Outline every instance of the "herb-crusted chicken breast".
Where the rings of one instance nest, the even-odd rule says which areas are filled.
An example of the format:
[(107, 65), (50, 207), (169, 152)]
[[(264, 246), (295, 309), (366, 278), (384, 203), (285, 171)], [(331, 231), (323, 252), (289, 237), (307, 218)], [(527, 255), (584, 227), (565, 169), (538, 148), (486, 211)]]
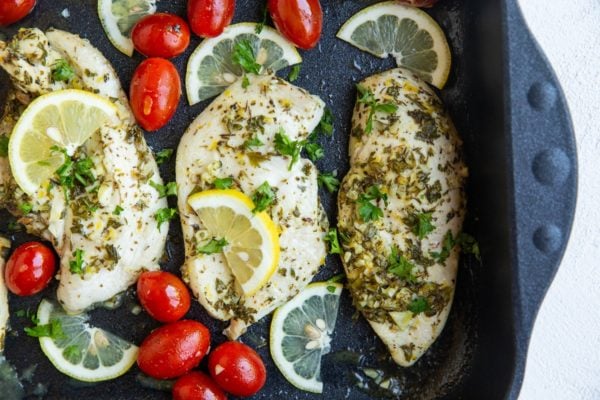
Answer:
[[(232, 340), (244, 333), (246, 328), (291, 298), (309, 283), (324, 261), (326, 253), (324, 237), (328, 224), (318, 197), (317, 170), (310, 160), (281, 155), (276, 146), (276, 137), (283, 132), (293, 142), (303, 141), (318, 125), (324, 110), (324, 104), (320, 99), (272, 75), (250, 76), (235, 83), (215, 100), (191, 125), (183, 136), (178, 149), (176, 167), (178, 190), (178, 203), (185, 240), (186, 260), (182, 268), (183, 275), (202, 305), (214, 318), (231, 321), (226, 333)], [(198, 233), (203, 227), (199, 217), (187, 203), (191, 194), (216, 188), (214, 183), (217, 178), (230, 178), (232, 187), (250, 196), (266, 181), (276, 195), (275, 202), (266, 210), (279, 231), (280, 256), (276, 271), (262, 288), (250, 296), (244, 296), (236, 288), (234, 277), (223, 254), (201, 254), (198, 250)]]
[(463, 188), (468, 171), (461, 158), (461, 141), (441, 102), (429, 87), (412, 73), (402, 69), (394, 69), (365, 79), (359, 86), (359, 98), (354, 111), (350, 144), (350, 170), (343, 180), (338, 197), (338, 227), (342, 238), (343, 252), (342, 257), (354, 303), (389, 349), (395, 362), (403, 366), (411, 366), (430, 347), (442, 330), (447, 319), (454, 293), (459, 253), (456, 242), (462, 227), (466, 203)]
[[(160, 209), (167, 207), (166, 199), (159, 197), (157, 186), (162, 184), (157, 165), (134, 119), (116, 73), (104, 56), (87, 41), (74, 34), (58, 30), (21, 29), (10, 42), (0, 42), (0, 66), (9, 74), (12, 84), (4, 114), (0, 123), (0, 140), (6, 144), (13, 128), (26, 106), (38, 96), (61, 89), (79, 89), (91, 92), (110, 100), (117, 107), (120, 123), (113, 126), (103, 126), (77, 149), (58, 149), (72, 165), (57, 170), (56, 176), (32, 195), (24, 193), (13, 179), (6, 153), (0, 160), (0, 204), (9, 209), (30, 232), (51, 241), (61, 258), (60, 281), (57, 296), (64, 308), (71, 313), (80, 312), (95, 304), (110, 299), (133, 284), (142, 271), (159, 269), (158, 263), (164, 252), (168, 224), (159, 225), (155, 216)], [(67, 186), (61, 173), (66, 173), (75, 167), (79, 175), (74, 183)]]

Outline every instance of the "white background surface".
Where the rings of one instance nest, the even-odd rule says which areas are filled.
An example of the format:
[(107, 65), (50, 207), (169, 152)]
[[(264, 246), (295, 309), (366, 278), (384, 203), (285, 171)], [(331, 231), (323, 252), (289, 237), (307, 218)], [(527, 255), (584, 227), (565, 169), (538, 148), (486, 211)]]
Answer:
[(551, 62), (564, 90), (571, 112), (577, 141), (579, 169), (578, 198), (574, 226), (564, 259), (539, 313), (532, 336), (520, 400), (543, 399), (577, 400), (600, 399), (600, 0), (520, 0), (521, 7), (529, 26)]

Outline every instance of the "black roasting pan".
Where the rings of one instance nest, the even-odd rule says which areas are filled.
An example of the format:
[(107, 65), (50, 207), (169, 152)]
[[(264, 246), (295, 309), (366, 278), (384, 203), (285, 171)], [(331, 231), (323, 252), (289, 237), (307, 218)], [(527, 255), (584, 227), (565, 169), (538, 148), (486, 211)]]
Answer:
[[(468, 256), (461, 261), (456, 298), (447, 326), (438, 341), (414, 367), (405, 370), (390, 363), (384, 347), (361, 317), (356, 318), (348, 293), (344, 293), (331, 353), (323, 359), (324, 399), (365, 399), (382, 397), (406, 399), (517, 399), (522, 382), (529, 339), (536, 313), (558, 267), (568, 239), (575, 206), (577, 174), (575, 142), (566, 103), (551, 68), (528, 31), (515, 0), (442, 0), (430, 12), (445, 30), (453, 52), (453, 67), (447, 87), (440, 93), (464, 141), (465, 156), (470, 169), (468, 189), (469, 211), (465, 229), (480, 241), (482, 263)], [(381, 60), (361, 52), (335, 38), (336, 31), (351, 15), (374, 1), (356, 0), (322, 0), (325, 13), (325, 27), (319, 48), (303, 53), (304, 63), (297, 84), (322, 97), (335, 114), (335, 133), (332, 139), (322, 138), (328, 156), (317, 164), (323, 171), (336, 169), (342, 177), (348, 168), (347, 145), (356, 81), (393, 66), (392, 60)], [(52, 367), (41, 351), (36, 340), (23, 334), (27, 321), (14, 315), (16, 310), (35, 308), (43, 296), (52, 296), (53, 289), (32, 298), (10, 297), (12, 330), (7, 339), (5, 355), (20, 373), (35, 365), (33, 376), (25, 385), (31, 399), (35, 393), (45, 392), (45, 399), (73, 400), (78, 399), (169, 399), (170, 393), (140, 385), (137, 367), (118, 380), (92, 385), (69, 380)], [(16, 25), (0, 31), (7, 38), (20, 26), (55, 27), (80, 34), (100, 49), (115, 66), (126, 88), (142, 56), (126, 57), (113, 48), (103, 32), (96, 13), (96, 0), (39, 0), (34, 13)], [(123, 306), (113, 311), (100, 309), (92, 312), (92, 322), (139, 344), (156, 324), (146, 315), (131, 314), (135, 296), (129, 293)], [(242, 338), (261, 352), (269, 372), (266, 387), (255, 399), (315, 399), (319, 396), (299, 391), (286, 382), (272, 363), (266, 343), (270, 318), (266, 318)], [(163, 130), (145, 135), (153, 149), (175, 148), (184, 130), (209, 102), (189, 107), (183, 97), (175, 118)], [(184, 256), (179, 221), (172, 221), (165, 269), (177, 272)], [(263, 0), (238, 0), (235, 21), (259, 21), (262, 13)], [(209, 325), (213, 334), (213, 345), (224, 341), (224, 324), (213, 320), (195, 303), (188, 316)], [(375, 391), (363, 368), (376, 368), (394, 379), (393, 393)], [(32, 237), (9, 230), (9, 214), (1, 214), (0, 230), (14, 239), (14, 246)], [(158, 9), (185, 15), (185, 0), (159, 1)], [(317, 279), (324, 279), (342, 270), (338, 259), (331, 257)], [(322, 197), (332, 223), (336, 219), (335, 197), (324, 192)], [(174, 61), (183, 77), (187, 58), (200, 39), (194, 37), (188, 52)], [(166, 181), (174, 180), (174, 159), (160, 168)], [(0, 102), (6, 91), (7, 77), (0, 72)], [(70, 17), (60, 16), (63, 9), (69, 9)]]

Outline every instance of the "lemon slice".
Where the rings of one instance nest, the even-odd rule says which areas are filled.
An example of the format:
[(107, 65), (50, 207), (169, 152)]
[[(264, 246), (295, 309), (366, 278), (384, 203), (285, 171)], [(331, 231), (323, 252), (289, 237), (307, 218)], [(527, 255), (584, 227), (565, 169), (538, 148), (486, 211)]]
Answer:
[(60, 338), (40, 337), (39, 339), (42, 350), (54, 366), (61, 372), (77, 380), (89, 382), (105, 381), (122, 375), (130, 369), (137, 359), (138, 347), (124, 340), (109, 332), (90, 326), (87, 314), (71, 315), (66, 314), (58, 304), (42, 299), (37, 315), (39, 321), (38, 325), (48, 324), (52, 321), (58, 321), (62, 329), (63, 334)]
[(220, 36), (204, 40), (195, 50), (188, 61), (186, 76), (186, 89), (189, 103), (192, 105), (217, 95), (243, 75), (243, 71), (241, 67), (233, 62), (232, 57), (235, 44), (246, 39), (252, 46), (257, 63), (261, 65), (263, 70), (277, 71), (288, 66), (300, 63), (302, 59), (295, 46), (282, 36), (274, 29), (264, 26), (260, 34), (255, 33), (256, 23), (240, 23), (229, 26)]
[(110, 123), (118, 123), (117, 109), (114, 104), (99, 96), (91, 93), (79, 90), (64, 90), (50, 93), (39, 97), (30, 104), (23, 113), (14, 128), (9, 141), (9, 159), (12, 173), (17, 183), (23, 191), (30, 195), (34, 194), (40, 186), (48, 181), (54, 174), (57, 169), (64, 161), (64, 155), (52, 149), (53, 145), (65, 150), (70, 155), (103, 125)]
[(197, 193), (189, 197), (188, 204), (195, 210), (205, 229), (209, 239), (225, 240), (227, 244), (223, 247), (222, 251), (227, 263), (237, 282), (246, 296), (251, 296), (263, 286), (270, 278), (278, 265), (280, 252), (278, 230), (274, 223), (266, 212), (253, 214), (254, 205), (251, 199), (238, 190), (210, 190)]
[(366, 8), (351, 17), (339, 30), (337, 37), (365, 51), (382, 58), (386, 58), (391, 55), (395, 57), (397, 65), (411, 70), (428, 82), (440, 89), (444, 87), (449, 74), (451, 63), (451, 53), (444, 33), (440, 26), (426, 13), (418, 8), (400, 5), (395, 2), (383, 2)]
[(341, 283), (320, 282), (311, 284), (287, 303), (276, 310), (273, 316), (270, 331), (270, 349), (272, 357), (279, 370), (289, 382), (299, 389), (315, 393), (322, 393), (323, 385), (320, 376), (321, 357), (331, 350), (331, 336), (335, 327), (339, 305), (339, 300), (343, 287)]
[(139, 20), (145, 16), (156, 12), (156, 0), (98, 0), (98, 12), (100, 20), (104, 30), (112, 44), (121, 52), (131, 57), (133, 53), (134, 47), (130, 35), (132, 28)]

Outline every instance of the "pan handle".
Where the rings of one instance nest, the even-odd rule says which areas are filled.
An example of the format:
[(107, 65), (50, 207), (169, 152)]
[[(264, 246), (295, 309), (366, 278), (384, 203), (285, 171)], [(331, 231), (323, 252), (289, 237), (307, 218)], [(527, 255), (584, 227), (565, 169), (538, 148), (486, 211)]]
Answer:
[(517, 317), (526, 333), (522, 349), (526, 349), (531, 330), (540, 305), (555, 275), (565, 250), (574, 217), (577, 187), (577, 159), (574, 133), (567, 105), (558, 81), (548, 61), (528, 30), (518, 6), (516, 0), (506, 0), (505, 5), (505, 45), (508, 101), (510, 124), (510, 150), (513, 154), (512, 167), (512, 177), (514, 185), (514, 198), (513, 209), (515, 225), (513, 234), (518, 268), (515, 282), (521, 305), (520, 313)]

